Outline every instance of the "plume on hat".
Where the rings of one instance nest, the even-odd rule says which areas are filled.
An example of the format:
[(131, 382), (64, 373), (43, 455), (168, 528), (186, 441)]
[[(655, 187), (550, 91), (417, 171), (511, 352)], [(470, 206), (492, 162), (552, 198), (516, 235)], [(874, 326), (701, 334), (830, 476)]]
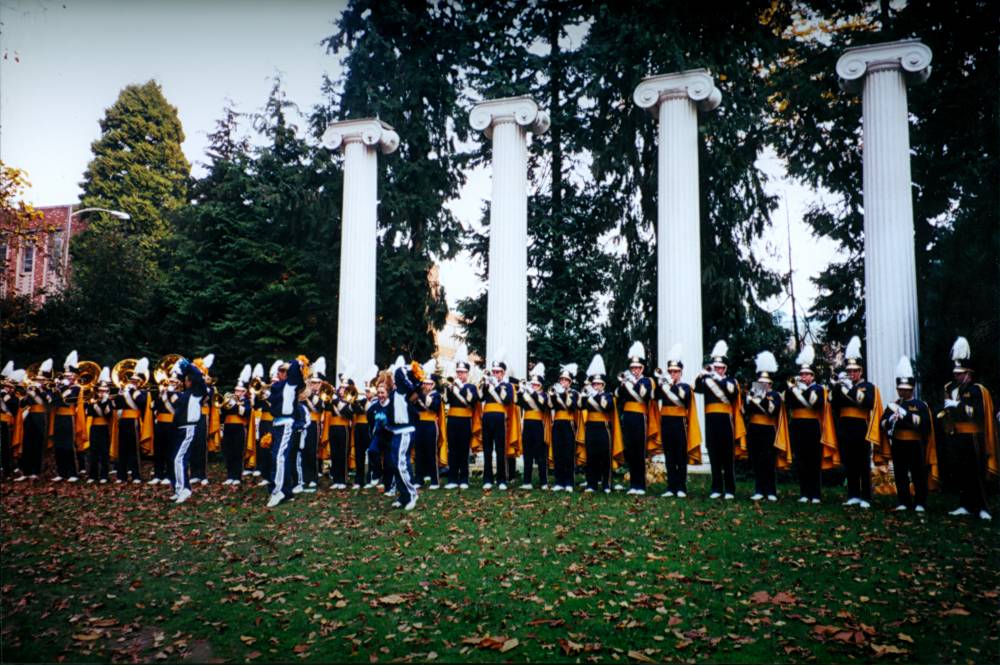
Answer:
[(238, 380), (238, 384), (246, 384), (250, 381), (252, 373), (252, 369), (249, 364), (245, 364), (240, 373)]
[(710, 355), (713, 357), (726, 357), (728, 354), (728, 343), (724, 340), (719, 340), (714, 345)]
[(254, 366), (252, 372), (252, 378), (259, 378), (257, 379), (263, 378), (264, 374), (264, 370), (262, 364), (258, 362)]
[(628, 350), (627, 355), (628, 358), (638, 357), (644, 359), (645, 357), (645, 352), (643, 344), (639, 341), (637, 341), (632, 343)]
[(73, 350), (67, 356), (64, 362), (64, 368), (75, 367), (78, 363), (78, 356), (77, 351)]
[(98, 380), (101, 383), (110, 383), (111, 379), (109, 367), (104, 366), (101, 371)]
[(682, 360), (683, 346), (680, 344), (674, 344), (670, 349), (666, 357), (667, 361), (678, 361)]
[(311, 378), (320, 378), (325, 377), (327, 370), (327, 364), (325, 356), (320, 356), (311, 364)]
[(755, 360), (756, 364), (756, 369), (758, 373), (762, 372), (777, 373), (778, 367), (776, 359), (773, 353), (765, 350), (761, 352), (757, 355)]
[(530, 376), (533, 377), (537, 376), (543, 379), (545, 374), (546, 368), (542, 362), (537, 362), (533, 367), (530, 373)]
[(606, 372), (604, 360), (600, 354), (595, 354), (586, 371), (588, 377), (598, 374), (605, 375)]
[(8, 379), (16, 383), (21, 383), (25, 380), (26, 374), (26, 370), (22, 369), (18, 369), (13, 371), (9, 374)]
[(373, 363), (368, 369), (361, 377), (363, 379), (362, 383), (367, 384), (374, 380), (378, 376), (379, 370), (377, 364)]
[(845, 352), (845, 358), (861, 358), (861, 339), (857, 336), (853, 336), (848, 343)]
[(0, 377), (1, 376), (5, 378), (10, 378), (11, 375), (14, 369), (14, 364), (12, 360), (7, 362), (0, 373)]
[(133, 371), (133, 375), (139, 375), (148, 376), (149, 370), (149, 362), (148, 358), (144, 357), (138, 360), (135, 367)]
[(968, 340), (964, 337), (960, 336), (955, 341), (951, 350), (951, 358), (956, 361), (969, 359), (971, 355), (971, 349)]
[(506, 348), (500, 348), (496, 352), (491, 359), (491, 363), (501, 363), (506, 361)]
[(46, 360), (42, 362), (39, 368), (39, 373), (46, 372), (50, 372), (53, 367), (53, 361), (51, 358), (47, 358)]
[(206, 370), (211, 368), (214, 363), (215, 357), (215, 353), (209, 353), (204, 357), (202, 361), (204, 366)]
[(284, 361), (280, 359), (276, 359), (273, 363), (270, 368), (269, 373), (269, 377), (273, 378), (277, 376), (278, 371), (280, 367)]
[(561, 366), (561, 371), (566, 373), (570, 375), (571, 377), (575, 377), (578, 372), (578, 363), (569, 363)]
[(406, 363), (404, 356), (400, 354), (396, 358), (392, 365), (389, 367), (390, 371), (394, 371), (399, 368), (404, 366)]
[(437, 368), (437, 363), (436, 359), (432, 358), (422, 365), (423, 375), (424, 373), (424, 380), (431, 380), (432, 375), (436, 372)]
[(808, 344), (803, 347), (796, 360), (797, 365), (807, 365), (811, 366), (815, 359), (815, 350), (811, 344)]
[(906, 355), (902, 355), (898, 362), (895, 371), (895, 378), (913, 378), (914, 375), (910, 359)]

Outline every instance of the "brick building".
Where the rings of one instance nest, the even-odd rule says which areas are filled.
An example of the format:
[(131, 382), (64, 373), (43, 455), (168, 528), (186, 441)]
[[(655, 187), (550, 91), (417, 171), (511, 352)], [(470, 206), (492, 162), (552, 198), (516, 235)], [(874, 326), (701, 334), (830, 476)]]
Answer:
[(66, 283), (70, 267), (69, 239), (86, 228), (86, 219), (73, 214), (77, 206), (71, 205), (36, 207), (43, 216), (32, 223), (34, 231), (27, 236), (27, 240), (20, 238), (0, 237), (0, 266), (0, 292), (6, 298), (21, 296), (28, 296), (36, 306), (43, 304), (47, 296), (58, 293)]

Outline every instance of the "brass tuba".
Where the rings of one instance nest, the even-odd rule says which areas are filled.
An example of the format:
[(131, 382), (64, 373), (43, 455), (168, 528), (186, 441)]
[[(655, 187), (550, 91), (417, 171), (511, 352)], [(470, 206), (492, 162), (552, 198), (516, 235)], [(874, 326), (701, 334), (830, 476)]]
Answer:
[(134, 372), (137, 363), (136, 359), (129, 358), (118, 361), (111, 370), (111, 379), (116, 388), (122, 390), (129, 382)]
[(324, 404), (329, 404), (334, 398), (336, 394), (336, 388), (331, 384), (329, 382), (323, 381), (320, 386), (319, 391), (319, 397)]

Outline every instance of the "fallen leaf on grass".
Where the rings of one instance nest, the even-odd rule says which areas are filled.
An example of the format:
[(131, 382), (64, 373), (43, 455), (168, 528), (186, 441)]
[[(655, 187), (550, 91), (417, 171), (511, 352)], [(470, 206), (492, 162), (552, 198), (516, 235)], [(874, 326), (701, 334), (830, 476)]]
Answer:
[(511, 638), (505, 641), (499, 649), (501, 653), (505, 653), (515, 648), (519, 645), (519, 640), (516, 638)]
[(298, 644), (293, 647), (293, 652), (297, 654), (301, 654), (306, 652), (309, 648), (309, 644)]
[(956, 606), (944, 611), (939, 614), (942, 616), (970, 616), (971, 612), (962, 607)]
[(647, 656), (643, 653), (639, 651), (635, 650), (629, 650), (627, 653), (628, 657), (634, 660), (641, 662), (652, 663), (657, 662)]
[(94, 641), (102, 637), (103, 633), (99, 631), (91, 631), (86, 633), (74, 634), (73, 639), (80, 641)]
[(390, 594), (378, 598), (377, 601), (379, 604), (390, 605), (398, 605), (402, 604), (406, 602), (406, 598), (399, 594)]
[(901, 655), (908, 654), (909, 650), (891, 645), (886, 645), (870, 644), (871, 647), (877, 657), (882, 657), (888, 655)]
[(256, 638), (251, 636), (245, 635), (241, 635), (240, 638), (241, 641), (248, 646), (253, 645), (257, 640)]
[(901, 640), (912, 644), (914, 641), (912, 637), (904, 633), (898, 633), (897, 638)]

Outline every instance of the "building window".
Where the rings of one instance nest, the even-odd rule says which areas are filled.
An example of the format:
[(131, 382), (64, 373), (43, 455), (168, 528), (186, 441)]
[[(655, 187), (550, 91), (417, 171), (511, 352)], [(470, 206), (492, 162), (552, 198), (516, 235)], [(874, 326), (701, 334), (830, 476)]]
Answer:
[(33, 269), (35, 250), (34, 245), (27, 244), (23, 249), (22, 256), (22, 262), (21, 273), (31, 273)]
[(50, 234), (49, 238), (48, 261), (49, 272), (60, 274), (63, 260), (64, 246), (63, 234), (60, 230)]

